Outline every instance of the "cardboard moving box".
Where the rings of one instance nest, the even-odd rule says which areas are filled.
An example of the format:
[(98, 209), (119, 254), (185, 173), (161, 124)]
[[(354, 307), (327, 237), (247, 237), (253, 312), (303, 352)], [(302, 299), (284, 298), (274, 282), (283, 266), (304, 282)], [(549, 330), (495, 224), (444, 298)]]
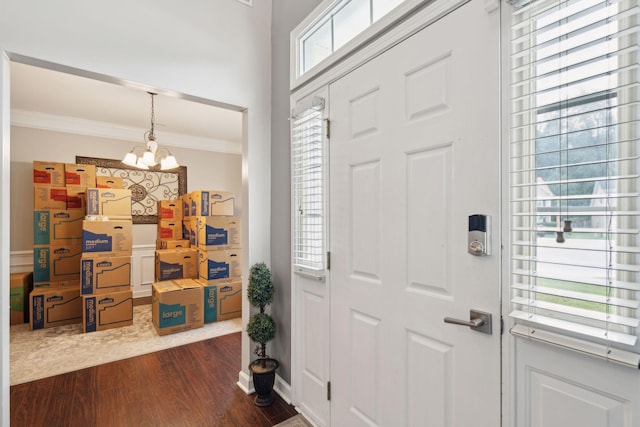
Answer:
[(60, 187), (45, 185), (34, 185), (34, 210), (67, 210), (67, 187)]
[(235, 281), (227, 283), (210, 284), (202, 280), (197, 280), (204, 287), (204, 323), (210, 323), (240, 317), (242, 310), (242, 281)]
[(183, 216), (182, 200), (162, 200), (158, 201), (158, 205), (157, 209), (158, 215), (158, 219), (174, 219), (181, 220)]
[(183, 236), (182, 221), (179, 219), (159, 219), (157, 226), (157, 238), (162, 239), (181, 239)]
[(126, 291), (109, 293), (98, 295), (86, 295), (82, 297), (82, 315), (83, 331), (86, 333), (110, 329), (119, 327), (128, 326), (133, 324), (133, 295), (131, 290)]
[(82, 248), (83, 256), (88, 257), (107, 255), (118, 256), (131, 256), (132, 252), (132, 224), (131, 220), (111, 220), (107, 221), (95, 220), (83, 220)]
[(34, 245), (57, 245), (80, 244), (82, 236), (82, 222), (84, 218), (84, 212), (80, 210), (34, 210), (34, 217), (33, 221), (34, 227)]
[(126, 219), (131, 218), (131, 190), (108, 188), (87, 188), (87, 198), (86, 207), (87, 215), (105, 216), (111, 219)]
[(72, 280), (76, 280), (80, 278), (80, 261), (82, 254), (82, 247), (78, 244), (70, 245), (50, 246), (34, 247), (34, 282), (52, 282)]
[(183, 211), (183, 219), (184, 219), (191, 216), (191, 197), (190, 193), (186, 193), (181, 196), (180, 200), (182, 201)]
[(66, 202), (67, 209), (72, 210), (81, 210), (83, 214), (86, 212), (86, 197), (87, 187), (77, 186), (67, 186), (67, 197)]
[(27, 272), (25, 273), (16, 273), (10, 274), (10, 325), (29, 323), (29, 294), (33, 288), (33, 272)]
[(101, 294), (126, 291), (131, 289), (131, 272), (132, 264), (130, 255), (121, 257), (111, 256), (105, 257), (93, 257), (89, 258), (83, 257), (81, 260), (81, 295), (96, 294)]
[(183, 279), (178, 280), (155, 282), (152, 286), (152, 320), (158, 335), (165, 335), (202, 327), (204, 324), (203, 303), (204, 293), (202, 285), (193, 279)]
[(195, 217), (196, 225), (196, 242), (199, 247), (214, 248), (236, 247), (241, 246), (241, 226), (240, 217), (228, 216), (224, 216), (206, 217), (201, 216)]
[(29, 298), (30, 304), (30, 329), (34, 330), (69, 324), (78, 323), (82, 322), (82, 301), (80, 295), (80, 291), (78, 286), (65, 286), (67, 287), (45, 288), (35, 288), (30, 294)]
[(196, 248), (178, 248), (174, 249), (164, 249), (156, 250), (155, 254), (156, 268), (155, 276), (156, 280), (161, 281), (176, 279), (191, 278), (197, 278), (198, 274), (198, 257)]
[(33, 282), (33, 288), (58, 288), (63, 287), (74, 286), (80, 289), (80, 279), (73, 279), (71, 280), (57, 281)]
[(191, 248), (190, 240), (180, 239), (157, 239), (156, 243), (156, 249), (166, 249), (187, 248)]
[(33, 184), (43, 184), (55, 186), (65, 186), (65, 163), (53, 162), (33, 161)]
[(119, 177), (105, 176), (96, 176), (96, 188), (104, 188), (123, 189), (124, 187), (123, 179)]
[(234, 213), (234, 197), (232, 192), (212, 190), (208, 191), (204, 190), (190, 192), (191, 206), (190, 216), (206, 216), (223, 215), (232, 216)]
[(219, 282), (227, 282), (236, 280), (240, 278), (242, 273), (242, 262), (241, 249), (237, 248), (218, 250), (209, 250), (198, 247), (198, 272), (199, 278), (207, 281), (216, 280)]
[(197, 238), (196, 221), (196, 217), (189, 217), (182, 220), (182, 238), (190, 241), (190, 246), (197, 246)]
[(65, 185), (69, 186), (96, 187), (96, 166), (87, 164), (65, 164)]

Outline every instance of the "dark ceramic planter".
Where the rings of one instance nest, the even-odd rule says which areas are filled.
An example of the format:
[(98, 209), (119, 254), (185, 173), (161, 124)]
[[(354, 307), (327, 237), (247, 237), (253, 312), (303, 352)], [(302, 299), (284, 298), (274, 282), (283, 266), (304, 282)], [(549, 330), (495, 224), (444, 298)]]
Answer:
[(248, 366), (253, 375), (253, 383), (257, 395), (254, 400), (254, 403), (258, 406), (262, 407), (271, 405), (274, 400), (272, 392), (275, 381), (275, 374), (279, 364), (277, 360), (269, 358), (262, 358), (254, 361)]

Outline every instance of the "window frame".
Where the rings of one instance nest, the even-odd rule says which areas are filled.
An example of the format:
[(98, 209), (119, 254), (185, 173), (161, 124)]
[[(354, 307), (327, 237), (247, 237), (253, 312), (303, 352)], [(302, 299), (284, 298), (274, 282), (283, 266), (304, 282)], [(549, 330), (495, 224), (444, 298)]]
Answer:
[[(511, 335), (544, 342), (588, 354), (638, 369), (640, 365), (640, 356), (637, 344), (629, 349), (612, 346), (610, 342), (603, 344), (601, 339), (592, 339), (582, 335), (578, 335), (563, 331), (558, 332), (555, 328), (511, 318)], [(509, 130), (509, 144), (507, 161), (509, 165), (509, 184), (510, 202), (508, 207), (510, 246), (511, 250), (507, 283), (512, 283), (514, 274), (514, 219), (515, 208), (511, 205), (517, 191), (512, 180), (514, 155), (512, 151), (513, 133), (516, 127), (513, 121), (514, 114), (523, 114), (528, 110), (524, 107), (519, 109), (515, 106), (517, 99), (525, 103), (530, 110), (531, 117), (549, 111), (541, 111), (543, 107), (535, 108), (533, 101), (525, 101), (522, 92), (516, 96), (510, 93), (515, 84), (534, 80), (540, 76), (535, 76), (532, 68), (526, 80), (518, 81), (513, 79), (511, 63), (505, 70), (505, 74), (510, 76), (505, 98), (510, 106), (508, 132)], [(520, 153), (516, 156), (520, 159), (530, 156), (534, 159), (537, 154), (535, 146), (537, 139), (536, 127), (538, 120), (533, 119), (520, 126), (529, 128), (523, 132), (528, 135), (517, 139), (523, 146), (524, 154)], [(606, 133), (613, 126), (625, 130), (624, 123), (629, 117), (619, 117), (615, 125), (606, 125)], [(571, 103), (580, 102), (581, 95), (561, 101), (565, 107), (558, 106), (558, 110), (565, 108)], [(531, 2), (522, 0), (510, 1), (515, 11)], [(512, 47), (511, 37), (507, 37), (505, 43), (507, 47), (509, 61), (511, 61)], [(616, 97), (620, 94), (616, 91), (622, 86), (618, 85), (606, 90)], [(524, 92), (531, 100), (535, 95), (537, 90), (528, 90)], [(531, 195), (531, 190), (526, 190), (530, 192), (527, 197), (530, 202), (537, 199)], [(507, 302), (506, 307), (510, 311), (514, 309), (514, 304)], [(640, 328), (636, 328), (635, 335), (640, 340)], [(536, 230), (536, 226), (532, 225), (528, 230), (523, 232), (531, 233), (531, 230)], [(606, 114), (610, 113), (616, 107), (607, 107)], [(640, 310), (637, 310), (634, 316), (640, 319)], [(539, 3), (550, 4), (550, 1), (539, 0)], [(634, 146), (638, 148), (638, 139), (635, 137)], [(508, 295), (514, 294), (512, 289), (507, 289)], [(507, 32), (511, 33), (511, 25), (507, 25)], [(535, 216), (538, 212), (537, 205), (533, 212)], [(533, 185), (530, 180), (524, 185)], [(617, 33), (622, 33), (626, 29), (620, 29)], [(529, 145), (526, 149), (525, 141), (529, 141)], [(561, 131), (561, 135), (568, 134)], [(530, 217), (528, 224), (532, 224)], [(640, 246), (636, 240), (636, 247)], [(511, 11), (508, 14), (511, 20)], [(558, 167), (563, 167), (561, 162)], [(636, 295), (636, 300), (640, 297)]]
[[(328, 269), (327, 262), (329, 188), (328, 184), (329, 175), (328, 171), (329, 161), (327, 129), (328, 110), (325, 97), (314, 95), (301, 102), (292, 111), (290, 122), (291, 146), (291, 237), (291, 258), (292, 270), (296, 273), (320, 280), (323, 280)], [(306, 113), (313, 114), (313, 112), (319, 113), (321, 133), (320, 148), (322, 157), (320, 161), (321, 173), (321, 182), (319, 186), (321, 193), (321, 217), (320, 258), (319, 265), (314, 265), (314, 260), (308, 260), (307, 264), (297, 263), (296, 249), (298, 240), (303, 240), (299, 235), (300, 231), (299, 226), (299, 193), (295, 177), (296, 170), (294, 129), (296, 125), (296, 118)], [(310, 141), (314, 144), (318, 141)], [(308, 203), (307, 199), (302, 203)]]
[(396, 24), (402, 19), (420, 7), (430, 3), (430, 0), (405, 0), (342, 46), (331, 53), (321, 61), (303, 73), (300, 71), (303, 59), (301, 53), (301, 47), (305, 37), (313, 32), (321, 23), (330, 18), (331, 14), (340, 6), (343, 0), (324, 0), (291, 32), (290, 41), (290, 87), (292, 91), (317, 77), (327, 69), (344, 59), (352, 52), (360, 48), (374, 39), (377, 35)]

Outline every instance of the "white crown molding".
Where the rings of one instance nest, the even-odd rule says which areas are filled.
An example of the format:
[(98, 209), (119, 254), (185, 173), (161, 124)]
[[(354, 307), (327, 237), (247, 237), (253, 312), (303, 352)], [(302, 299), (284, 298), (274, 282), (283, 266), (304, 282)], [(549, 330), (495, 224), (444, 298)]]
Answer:
[[(129, 141), (141, 144), (143, 135), (146, 129), (137, 128), (65, 116), (60, 116), (23, 110), (12, 109), (10, 113), (11, 117), (11, 125), (28, 128), (67, 133)], [(162, 132), (163, 139), (171, 142), (168, 146), (232, 154), (242, 154), (241, 144), (225, 140), (211, 139), (167, 132)]]

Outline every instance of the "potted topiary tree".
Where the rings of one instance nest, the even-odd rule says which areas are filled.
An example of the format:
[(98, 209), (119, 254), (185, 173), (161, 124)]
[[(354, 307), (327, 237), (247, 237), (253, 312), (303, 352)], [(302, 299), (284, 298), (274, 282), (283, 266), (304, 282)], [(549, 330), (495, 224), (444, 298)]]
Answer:
[(260, 308), (258, 312), (252, 315), (247, 325), (247, 332), (251, 340), (258, 344), (254, 352), (259, 357), (248, 366), (253, 375), (253, 382), (257, 395), (254, 401), (257, 406), (268, 406), (274, 401), (272, 391), (275, 381), (275, 372), (279, 365), (278, 361), (267, 356), (266, 351), (266, 343), (270, 341), (275, 337), (276, 329), (275, 321), (269, 314), (265, 313), (265, 307), (273, 302), (274, 293), (275, 289), (271, 279), (271, 272), (265, 263), (261, 262), (255, 264), (251, 267), (247, 292), (249, 301), (252, 306)]

